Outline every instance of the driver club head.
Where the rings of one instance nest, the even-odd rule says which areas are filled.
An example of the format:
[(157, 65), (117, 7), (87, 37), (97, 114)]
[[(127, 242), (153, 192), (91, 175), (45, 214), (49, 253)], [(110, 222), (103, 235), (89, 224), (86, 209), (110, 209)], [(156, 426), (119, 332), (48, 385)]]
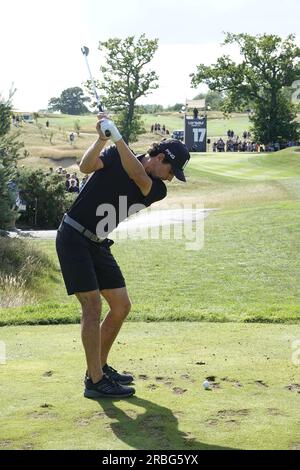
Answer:
[(84, 45), (81, 49), (82, 54), (86, 56), (87, 57), (89, 53), (89, 48), (85, 46)]

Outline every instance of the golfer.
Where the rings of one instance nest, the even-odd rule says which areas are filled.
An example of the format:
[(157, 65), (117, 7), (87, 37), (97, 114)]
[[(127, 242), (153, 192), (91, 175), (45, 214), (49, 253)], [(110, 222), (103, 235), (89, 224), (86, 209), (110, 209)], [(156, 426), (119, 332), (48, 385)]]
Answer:
[[(84, 396), (88, 398), (114, 397), (119, 398), (129, 397), (135, 393), (134, 387), (127, 386), (133, 382), (133, 376), (119, 373), (108, 364), (108, 355), (124, 321), (130, 310), (131, 305), (123, 275), (109, 248), (114, 242), (107, 237), (118, 224), (130, 215), (166, 197), (167, 191), (164, 181), (171, 181), (174, 176), (181, 181), (185, 181), (183, 170), (190, 158), (188, 150), (182, 142), (171, 139), (162, 141), (158, 144), (153, 144), (146, 154), (135, 156), (124, 141), (115, 124), (104, 114), (99, 114), (96, 127), (99, 137), (84, 154), (79, 166), (82, 172), (91, 175), (70, 209), (63, 219), (57, 233), (56, 246), (64, 281), (69, 295), (75, 294), (82, 308), (81, 335), (86, 357), (87, 367)], [(110, 309), (100, 326), (101, 302), (101, 295), (107, 302)], [(115, 145), (104, 148), (110, 138)]]

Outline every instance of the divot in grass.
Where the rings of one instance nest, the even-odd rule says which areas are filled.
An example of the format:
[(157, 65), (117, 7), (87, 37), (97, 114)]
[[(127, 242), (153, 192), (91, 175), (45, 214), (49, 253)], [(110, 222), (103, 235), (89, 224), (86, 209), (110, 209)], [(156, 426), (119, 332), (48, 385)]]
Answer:
[(290, 391), (300, 393), (300, 384), (294, 383), (296, 384), (290, 384), (284, 388)]

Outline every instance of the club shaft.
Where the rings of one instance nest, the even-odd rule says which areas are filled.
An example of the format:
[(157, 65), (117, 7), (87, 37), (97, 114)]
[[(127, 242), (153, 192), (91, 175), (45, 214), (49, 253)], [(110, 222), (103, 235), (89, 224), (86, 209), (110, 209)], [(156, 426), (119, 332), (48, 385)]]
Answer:
[(94, 80), (92, 76), (88, 61), (87, 57), (88, 56), (84, 54), (85, 60), (88, 70), (90, 78), (94, 91), (94, 92), (97, 102), (99, 110), (99, 111), (103, 111), (102, 105), (100, 101), (100, 99), (97, 92)]

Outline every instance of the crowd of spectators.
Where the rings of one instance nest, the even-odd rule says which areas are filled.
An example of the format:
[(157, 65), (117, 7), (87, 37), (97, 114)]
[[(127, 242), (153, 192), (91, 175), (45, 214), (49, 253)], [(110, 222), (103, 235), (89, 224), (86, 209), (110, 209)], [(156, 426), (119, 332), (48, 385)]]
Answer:
[(213, 152), (273, 152), (288, 147), (299, 145), (299, 142), (290, 141), (284, 144), (278, 142), (274, 142), (267, 145), (263, 145), (256, 141), (251, 138), (251, 133), (248, 131), (244, 131), (242, 134), (242, 139), (232, 130), (227, 130), (227, 139), (225, 142), (221, 137), (213, 142), (212, 147)]
[(65, 179), (65, 183), (66, 191), (72, 193), (80, 193), (83, 188), (88, 178), (88, 174), (84, 176), (81, 181), (79, 179), (76, 172), (72, 173), (68, 173), (66, 169), (61, 168), (63, 167), (59, 167), (56, 169), (56, 173), (64, 177)]
[(213, 142), (213, 152), (256, 152), (265, 151), (265, 149), (262, 145), (257, 142), (250, 139), (240, 139), (239, 136), (234, 136), (227, 139), (226, 142), (221, 138)]
[(161, 125), (160, 123), (154, 123), (156, 124), (152, 124), (150, 129), (151, 133), (160, 133), (165, 135), (169, 135), (169, 130), (167, 129), (166, 128), (165, 124)]

